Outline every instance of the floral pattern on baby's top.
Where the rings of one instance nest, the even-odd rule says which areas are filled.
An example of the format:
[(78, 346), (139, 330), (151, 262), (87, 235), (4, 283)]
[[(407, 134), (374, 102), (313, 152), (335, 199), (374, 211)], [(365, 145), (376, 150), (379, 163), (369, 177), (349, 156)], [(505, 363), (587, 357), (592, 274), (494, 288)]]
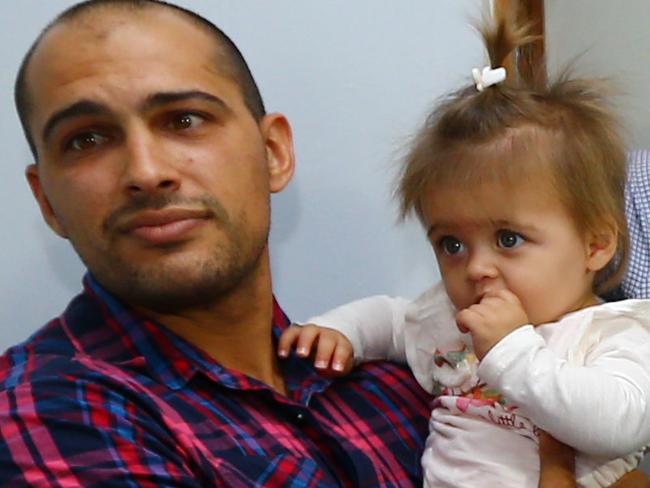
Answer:
[(501, 394), (480, 380), (477, 374), (478, 358), (464, 343), (445, 350), (436, 349), (433, 355), (433, 367), (434, 393), (437, 397), (433, 408), (445, 408), (455, 415), (468, 415), (482, 418), (490, 422), (506, 428), (517, 430), (520, 435), (536, 441), (538, 434), (538, 428), (526, 417), (518, 413), (515, 405), (509, 404)]

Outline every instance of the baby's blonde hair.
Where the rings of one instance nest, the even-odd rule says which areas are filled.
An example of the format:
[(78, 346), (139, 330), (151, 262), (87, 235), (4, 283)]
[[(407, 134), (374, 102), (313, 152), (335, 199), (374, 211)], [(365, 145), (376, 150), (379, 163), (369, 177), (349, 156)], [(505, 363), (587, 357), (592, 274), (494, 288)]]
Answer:
[[(595, 293), (604, 293), (618, 284), (624, 271), (629, 246), (625, 218), (624, 193), (626, 177), (625, 149), (620, 122), (606, 99), (608, 92), (606, 83), (597, 80), (571, 79), (565, 72), (550, 84), (543, 75), (544, 65), (532, 66), (533, 76), (525, 77), (510, 69), (504, 82), (479, 91), (473, 84), (451, 94), (433, 110), (416, 136), (404, 160), (396, 190), (402, 218), (414, 211), (422, 221), (422, 199), (432, 188), (450, 185), (466, 189), (486, 181), (514, 184), (523, 180), (550, 182), (562, 204), (570, 213), (579, 229), (598, 235), (603, 229), (615, 230), (618, 239), (615, 258), (595, 276), (594, 289)], [(502, 14), (485, 23), (480, 30), (493, 67), (503, 66), (508, 56), (520, 46), (530, 43), (534, 39), (527, 35), (528, 28), (518, 26), (507, 16)]]

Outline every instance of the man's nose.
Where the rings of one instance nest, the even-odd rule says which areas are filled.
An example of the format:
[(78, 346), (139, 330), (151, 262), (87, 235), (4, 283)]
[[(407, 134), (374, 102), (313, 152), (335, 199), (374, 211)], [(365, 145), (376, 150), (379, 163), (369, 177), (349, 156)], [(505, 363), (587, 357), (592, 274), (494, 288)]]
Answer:
[(484, 279), (495, 278), (498, 276), (498, 270), (495, 256), (488, 250), (480, 249), (478, 250), (473, 250), (469, 255), (466, 270), (469, 278), (475, 281), (479, 281)]
[(172, 155), (166, 152), (149, 132), (145, 130), (138, 130), (128, 135), (125, 143), (124, 166), (124, 186), (127, 192), (131, 194), (166, 192), (172, 192), (178, 190), (180, 186), (180, 178), (177, 168), (172, 159)]

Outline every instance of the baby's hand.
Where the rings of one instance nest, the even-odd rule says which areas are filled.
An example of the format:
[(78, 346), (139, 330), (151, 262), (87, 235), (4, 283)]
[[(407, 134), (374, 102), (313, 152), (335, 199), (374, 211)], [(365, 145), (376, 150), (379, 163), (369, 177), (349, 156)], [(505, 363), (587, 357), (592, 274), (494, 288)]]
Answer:
[(308, 357), (315, 347), (314, 366), (323, 373), (334, 376), (341, 376), (350, 372), (353, 366), (353, 346), (346, 336), (336, 330), (311, 324), (302, 326), (292, 325), (283, 332), (278, 343), (278, 353), (280, 357), (288, 357), (290, 348), (295, 345), (297, 356)]
[(472, 337), (474, 351), (478, 359), (482, 359), (493, 346), (509, 333), (529, 322), (527, 315), (517, 297), (511, 291), (503, 289), (485, 295), (480, 302), (460, 311), (456, 316), (456, 321), (461, 332), (470, 332)]

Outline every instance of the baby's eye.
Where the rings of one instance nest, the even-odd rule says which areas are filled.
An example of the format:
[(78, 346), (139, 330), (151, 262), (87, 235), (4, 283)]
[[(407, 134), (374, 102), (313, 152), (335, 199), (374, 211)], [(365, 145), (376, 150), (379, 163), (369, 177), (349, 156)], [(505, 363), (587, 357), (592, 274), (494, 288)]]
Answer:
[(515, 232), (507, 230), (502, 230), (498, 232), (497, 238), (497, 242), (498, 246), (502, 248), (509, 249), (515, 248), (519, 246), (525, 242), (525, 239), (519, 234)]
[(449, 236), (444, 236), (439, 241), (439, 246), (445, 254), (450, 255), (455, 255), (460, 253), (464, 251), (465, 247), (463, 243), (455, 237)]

